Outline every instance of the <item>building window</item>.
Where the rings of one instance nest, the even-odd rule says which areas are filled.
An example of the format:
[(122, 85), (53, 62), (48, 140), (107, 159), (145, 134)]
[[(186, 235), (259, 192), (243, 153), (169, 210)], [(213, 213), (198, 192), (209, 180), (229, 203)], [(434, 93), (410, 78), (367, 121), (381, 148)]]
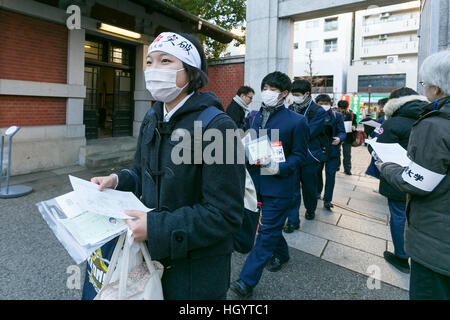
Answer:
[(324, 52), (336, 52), (337, 50), (337, 39), (327, 39), (329, 40), (324, 40)]
[(380, 75), (360, 75), (358, 78), (358, 92), (369, 92), (369, 85), (371, 85), (370, 91), (374, 93), (375, 92), (389, 92), (400, 87), (404, 87), (406, 84), (406, 74), (384, 74)]
[(317, 19), (313, 20), (306, 21), (306, 28), (310, 29), (311, 28), (318, 28), (319, 26), (319, 20)]
[(109, 55), (109, 62), (121, 64), (125, 65), (129, 65), (129, 52), (130, 51), (125, 48), (120, 47), (113, 45), (110, 46)]
[(318, 48), (319, 44), (319, 41), (307, 41), (306, 44), (306, 49), (314, 49)]
[(334, 89), (334, 79), (333, 75), (326, 75), (322, 76), (315, 76), (313, 80), (314, 86), (312, 89), (312, 93), (333, 93)]
[(299, 44), (297, 43), (298, 42), (294, 43), (294, 49), (298, 49), (299, 48)]
[(324, 29), (326, 32), (329, 31), (333, 31), (338, 30), (338, 17), (334, 18), (325, 19)]
[(99, 42), (90, 41), (86, 40), (85, 43), (84, 47), (85, 51), (85, 58), (90, 59), (101, 61), (103, 60), (103, 43)]

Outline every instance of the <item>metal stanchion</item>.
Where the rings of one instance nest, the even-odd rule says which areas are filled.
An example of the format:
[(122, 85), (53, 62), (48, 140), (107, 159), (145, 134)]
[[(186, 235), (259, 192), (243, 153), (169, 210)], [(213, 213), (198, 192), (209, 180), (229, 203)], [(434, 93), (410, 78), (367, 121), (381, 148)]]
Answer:
[[(9, 186), (10, 173), (11, 163), (12, 139), (15, 134), (20, 130), (20, 127), (12, 126), (5, 131), (2, 135), (1, 139), (0, 162), (0, 198), (14, 198), (26, 195), (32, 192), (32, 188), (24, 185)], [(4, 143), (5, 137), (9, 137), (8, 150), (8, 162), (6, 178), (6, 186), (2, 188), (3, 164), (3, 157)]]

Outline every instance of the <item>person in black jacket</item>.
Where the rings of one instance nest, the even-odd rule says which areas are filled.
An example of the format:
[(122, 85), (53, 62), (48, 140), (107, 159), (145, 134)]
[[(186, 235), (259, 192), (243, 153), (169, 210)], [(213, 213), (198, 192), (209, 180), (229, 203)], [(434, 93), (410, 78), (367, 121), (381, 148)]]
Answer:
[[(404, 87), (392, 91), (384, 108), (385, 115), (386, 119), (379, 131), (377, 142), (382, 143), (398, 143), (406, 150), (413, 125), (419, 118), (424, 108), (428, 103), (427, 98), (419, 95), (415, 90)], [(409, 273), (408, 255), (404, 252), (404, 232), (406, 216), (405, 210), (406, 206), (406, 194), (388, 183), (384, 177), (380, 175), (379, 189), (379, 193), (388, 198), (388, 203), (390, 214), (390, 227), (394, 248), (394, 253), (387, 251), (384, 252), (384, 259), (402, 272)]]
[(356, 119), (356, 115), (349, 108), (349, 104), (346, 100), (342, 100), (338, 102), (338, 109), (342, 114), (344, 118), (344, 123), (350, 121), (352, 126), (352, 132), (347, 132), (346, 137), (342, 145), (343, 157), (343, 161), (344, 171), (346, 175), (351, 175), (351, 152), (352, 144), (355, 139), (355, 134), (357, 123)]
[(251, 87), (247, 86), (241, 86), (238, 90), (236, 95), (232, 101), (229, 105), (226, 110), (227, 114), (233, 119), (239, 129), (242, 129), (244, 126), (244, 120), (249, 111), (250, 111), (248, 105), (252, 102), (255, 91)]
[[(165, 268), (162, 278), (164, 299), (225, 299), (229, 287), (233, 246), (232, 234), (238, 230), (242, 222), (244, 206), (245, 168), (244, 161), (231, 163), (224, 160), (207, 164), (202, 158), (199, 163), (195, 157), (198, 142), (194, 137), (194, 122), (206, 108), (213, 106), (223, 111), (220, 100), (211, 92), (202, 93), (198, 91), (207, 84), (207, 63), (201, 44), (193, 35), (164, 32), (149, 47), (145, 75), (146, 85), (156, 102), (146, 115), (140, 129), (133, 167), (119, 171), (107, 177), (95, 177), (90, 180), (100, 185), (99, 189), (110, 188), (134, 192), (146, 206), (155, 210), (149, 212), (124, 211), (138, 220), (126, 220), (137, 242), (146, 241), (151, 257), (161, 262)], [(236, 125), (226, 113), (222, 113), (209, 122), (208, 128), (220, 132), (224, 137), (227, 129), (237, 130)], [(190, 162), (174, 163), (173, 154), (177, 155), (181, 152), (186, 156), (193, 155)], [(179, 133), (190, 143), (181, 143), (173, 137), (172, 133)], [(201, 141), (200, 146), (203, 153), (209, 143)], [(234, 138), (232, 146), (236, 156), (238, 144)], [(229, 149), (223, 144), (223, 157)], [(192, 136), (187, 139), (190, 132)]]

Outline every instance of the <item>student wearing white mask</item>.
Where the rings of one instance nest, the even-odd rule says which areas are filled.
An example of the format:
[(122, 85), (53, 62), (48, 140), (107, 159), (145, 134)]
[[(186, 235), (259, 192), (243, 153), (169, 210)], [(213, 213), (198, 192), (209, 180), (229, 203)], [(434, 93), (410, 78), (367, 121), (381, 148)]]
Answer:
[[(140, 131), (134, 163), (132, 169), (123, 169), (107, 177), (95, 177), (91, 181), (100, 185), (99, 189), (110, 188), (134, 192), (148, 208), (156, 208), (151, 212), (125, 211), (136, 220), (127, 220), (136, 242), (146, 241), (152, 258), (161, 262), (165, 268), (162, 280), (164, 299), (225, 299), (229, 287), (233, 246), (232, 234), (239, 229), (243, 218), (244, 203), (243, 198), (245, 183), (245, 166), (236, 160), (231, 164), (224, 159), (213, 163), (197, 162), (194, 155), (194, 122), (203, 115), (205, 110), (218, 109), (205, 129), (216, 129), (225, 137), (227, 129), (238, 129), (232, 119), (224, 112), (220, 100), (211, 92), (202, 93), (198, 91), (207, 84), (207, 63), (201, 43), (192, 35), (166, 32), (159, 35), (149, 47), (145, 75), (146, 87), (156, 101), (144, 118)], [(172, 132), (189, 132), (191, 136), (190, 146), (183, 145), (180, 149), (179, 140), (173, 141)], [(175, 153), (193, 154), (189, 163), (174, 163), (171, 154)], [(232, 152), (237, 156), (237, 143), (235, 139)], [(225, 159), (228, 148), (223, 143), (223, 154)], [(202, 153), (209, 143), (201, 142)]]
[(292, 112), (284, 106), (285, 100), (291, 89), (291, 80), (286, 74), (276, 71), (265, 76), (261, 84), (261, 91), (262, 104), (260, 110), (251, 112), (245, 120), (244, 130), (255, 129), (258, 139), (266, 134), (274, 146), (275, 152), (283, 153), (285, 161), (277, 162), (273, 159), (265, 163), (251, 165), (247, 167), (255, 185), (259, 201), (262, 202), (262, 216), (255, 244), (248, 256), (238, 279), (231, 284), (230, 288), (241, 298), (246, 298), (252, 295), (253, 289), (258, 283), (262, 275), (264, 268), (272, 272), (279, 271), (284, 264), (289, 261), (289, 252), (287, 243), (283, 236), (282, 231), (294, 194), (295, 173), (298, 172), (298, 168), (305, 160), (307, 156), (307, 145), (309, 133), (305, 117)]
[(340, 164), (340, 146), (345, 139), (346, 135), (342, 114), (331, 110), (332, 101), (330, 96), (326, 94), (318, 95), (315, 100), (317, 104), (327, 111), (327, 112), (331, 121), (327, 124), (325, 132), (329, 140), (329, 145), (327, 149), (327, 154), (326, 161), (321, 163), (318, 175), (318, 197), (320, 197), (324, 186), (323, 181), (323, 169), (325, 166), (325, 174), (326, 178), (325, 183), (325, 187), (323, 201), (324, 199), (324, 207), (329, 210), (333, 207), (332, 200), (335, 183), (335, 176)]

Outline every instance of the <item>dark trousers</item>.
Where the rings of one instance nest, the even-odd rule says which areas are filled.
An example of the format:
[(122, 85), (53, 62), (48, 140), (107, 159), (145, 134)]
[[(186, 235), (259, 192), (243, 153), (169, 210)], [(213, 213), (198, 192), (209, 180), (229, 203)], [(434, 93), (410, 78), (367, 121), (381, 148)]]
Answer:
[(258, 283), (262, 275), (265, 266), (272, 256), (279, 258), (281, 261), (289, 259), (288, 246), (283, 236), (282, 231), (289, 207), (292, 203), (292, 198), (285, 198), (262, 197), (262, 212), (261, 225), (259, 226), (258, 233), (255, 244), (248, 256), (240, 275), (240, 279), (250, 286), (255, 287)]
[(343, 163), (344, 171), (347, 172), (351, 172), (351, 151), (352, 145), (353, 144), (344, 142), (342, 145), (343, 155)]
[[(317, 179), (318, 171), (320, 167), (319, 163), (315, 162), (315, 163), (310, 164), (300, 167), (299, 172), (299, 179), (301, 183), (301, 191), (303, 196), (304, 204), (306, 210), (311, 212), (315, 212), (317, 205)], [(301, 203), (300, 188), (297, 190), (295, 190), (295, 194), (290, 208), (288, 211), (288, 223), (295, 225), (300, 223), (298, 208), (299, 210)]]
[(409, 289), (410, 300), (450, 300), (450, 276), (446, 276), (433, 271), (411, 259), (410, 289)]
[(321, 163), (318, 173), (318, 195), (322, 194), (323, 186), (323, 169), (325, 166), (325, 190), (323, 199), (326, 201), (331, 202), (332, 200), (335, 183), (335, 179), (336, 173), (339, 167), (340, 161), (340, 157), (335, 158), (330, 158), (326, 163)]
[(390, 229), (394, 247), (394, 252), (397, 257), (404, 259), (408, 259), (409, 257), (404, 250), (404, 234), (406, 218), (406, 201), (396, 201), (388, 198), (388, 205), (390, 213)]

